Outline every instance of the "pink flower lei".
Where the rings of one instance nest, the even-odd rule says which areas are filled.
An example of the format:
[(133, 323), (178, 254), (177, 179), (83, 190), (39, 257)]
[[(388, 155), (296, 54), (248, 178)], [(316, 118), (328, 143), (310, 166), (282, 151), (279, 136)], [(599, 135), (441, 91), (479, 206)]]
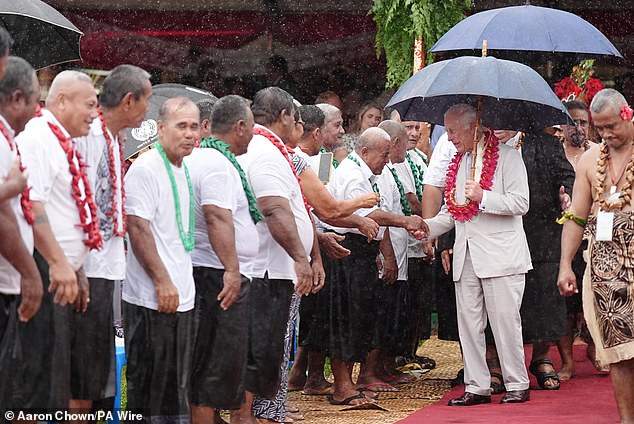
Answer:
[[(69, 171), (72, 177), (71, 190), (71, 194), (77, 206), (80, 220), (80, 226), (88, 238), (82, 242), (91, 249), (101, 249), (103, 242), (98, 223), (97, 216), (97, 208), (90, 187), (85, 164), (82, 159), (80, 154), (74, 148), (72, 140), (66, 136), (58, 126), (50, 122), (48, 124), (51, 130), (58, 140), (61, 147), (65, 152), (69, 166)], [(79, 185), (80, 179), (84, 187), (84, 197), (82, 200), (82, 194)], [(90, 217), (88, 217), (85, 207), (87, 203), (90, 211)], [(74, 163), (73, 157), (76, 157), (79, 168)]]
[[(464, 153), (456, 153), (448, 168), (444, 198), (449, 212), (454, 219), (461, 222), (468, 221), (478, 213), (479, 209), (479, 202), (473, 201), (468, 201), (463, 204), (458, 204), (455, 199), (456, 183), (457, 173)], [(490, 190), (493, 184), (493, 178), (496, 170), (499, 157), (499, 139), (489, 130), (485, 135), (485, 141), (486, 145), (483, 157), (483, 166), (479, 184), (482, 190)]]

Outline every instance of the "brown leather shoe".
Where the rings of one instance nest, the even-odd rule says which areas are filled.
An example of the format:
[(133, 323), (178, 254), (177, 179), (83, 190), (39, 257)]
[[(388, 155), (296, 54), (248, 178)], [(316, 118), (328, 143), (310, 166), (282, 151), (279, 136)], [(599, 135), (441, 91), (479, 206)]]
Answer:
[(522, 403), (530, 400), (530, 389), (525, 389), (527, 390), (522, 390), (508, 391), (503, 398), (500, 403), (502, 404), (517, 403)]
[(469, 392), (465, 392), (460, 398), (451, 399), (448, 403), (449, 406), (469, 406), (488, 403), (491, 403), (491, 396), (481, 395), (474, 394)]

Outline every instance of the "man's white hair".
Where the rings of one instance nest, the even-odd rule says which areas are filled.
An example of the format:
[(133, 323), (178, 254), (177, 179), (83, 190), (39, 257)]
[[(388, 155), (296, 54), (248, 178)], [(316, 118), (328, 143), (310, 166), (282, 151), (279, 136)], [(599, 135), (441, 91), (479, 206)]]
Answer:
[(355, 151), (359, 154), (364, 146), (370, 150), (378, 149), (386, 143), (390, 143), (391, 139), (390, 135), (384, 130), (378, 127), (372, 127), (367, 129), (360, 135), (358, 140), (355, 146)]
[(620, 114), (621, 109), (623, 105), (627, 105), (627, 101), (623, 95), (616, 90), (609, 88), (600, 91), (595, 95), (591, 103), (590, 108), (591, 113), (600, 113), (609, 106), (616, 115)]
[(477, 119), (477, 114), (476, 110), (473, 106), (466, 104), (456, 104), (452, 106), (445, 112), (444, 116), (445, 120), (449, 115), (456, 116), (460, 122), (466, 127), (470, 126), (472, 124), (476, 123)]
[(91, 78), (86, 74), (82, 72), (71, 70), (67, 70), (61, 72), (55, 77), (50, 86), (46, 100), (46, 107), (53, 103), (54, 103), (59, 94), (68, 91), (73, 88), (74, 84), (80, 81), (86, 82), (92, 85), (93, 84)]
[(327, 103), (321, 103), (316, 105), (316, 106), (320, 108), (323, 113), (324, 113), (325, 117), (324, 123), (326, 123), (334, 119), (336, 114), (342, 112), (337, 107)]

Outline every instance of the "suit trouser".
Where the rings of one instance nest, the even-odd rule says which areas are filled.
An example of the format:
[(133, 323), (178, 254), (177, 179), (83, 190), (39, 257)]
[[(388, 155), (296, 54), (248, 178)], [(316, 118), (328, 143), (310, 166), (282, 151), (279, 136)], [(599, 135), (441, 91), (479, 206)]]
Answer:
[(525, 274), (518, 274), (501, 277), (485, 278), (478, 278), (474, 272), (469, 251), (467, 250), (461, 278), (455, 285), (459, 333), (463, 351), (465, 391), (480, 395), (490, 395), (490, 376), (486, 361), (486, 350), (485, 331), (488, 315), (495, 340), (506, 388), (509, 391), (529, 389), (529, 381), (526, 369), (523, 345), (520, 311), (525, 282)]

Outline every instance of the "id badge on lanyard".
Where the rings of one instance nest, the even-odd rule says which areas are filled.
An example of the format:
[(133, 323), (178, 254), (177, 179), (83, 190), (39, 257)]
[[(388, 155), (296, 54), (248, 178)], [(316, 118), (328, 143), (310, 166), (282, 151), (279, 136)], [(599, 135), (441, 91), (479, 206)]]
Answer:
[(600, 209), (597, 216), (596, 235), (596, 241), (612, 241), (613, 230), (614, 220), (614, 213), (601, 210)]

